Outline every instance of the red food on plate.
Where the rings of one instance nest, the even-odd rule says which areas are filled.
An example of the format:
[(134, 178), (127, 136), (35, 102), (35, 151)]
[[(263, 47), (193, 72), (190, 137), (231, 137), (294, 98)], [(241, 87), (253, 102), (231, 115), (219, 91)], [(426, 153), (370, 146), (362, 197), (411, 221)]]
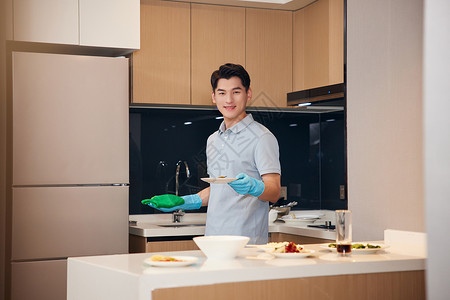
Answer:
[(294, 244), (296, 243), (290, 242), (289, 244), (285, 246), (285, 253), (299, 253), (303, 248), (301, 246)]

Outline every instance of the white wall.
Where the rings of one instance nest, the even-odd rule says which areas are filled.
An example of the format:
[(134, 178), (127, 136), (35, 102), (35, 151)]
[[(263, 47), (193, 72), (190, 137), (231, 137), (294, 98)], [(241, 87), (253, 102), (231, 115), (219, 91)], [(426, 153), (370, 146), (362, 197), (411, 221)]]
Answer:
[(383, 240), (383, 230), (387, 228), (425, 232), (423, 189), (423, 173), (422, 144), (423, 140), (422, 95), (422, 34), (423, 4), (422, 0), (348, 0), (347, 41), (347, 75), (348, 185), (348, 195), (349, 207), (353, 212), (353, 240)]
[(427, 293), (428, 299), (449, 299), (450, 291), (449, 279), (450, 275), (450, 259), (449, 255), (450, 243), (450, 238), (446, 235), (450, 227), (450, 219), (448, 215), (450, 211), (450, 95), (448, 87), (450, 83), (450, 36), (449, 32), (450, 26), (450, 0), (425, 0), (424, 33), (424, 128), (425, 138), (424, 142), (425, 166), (426, 225), (428, 240), (427, 281)]

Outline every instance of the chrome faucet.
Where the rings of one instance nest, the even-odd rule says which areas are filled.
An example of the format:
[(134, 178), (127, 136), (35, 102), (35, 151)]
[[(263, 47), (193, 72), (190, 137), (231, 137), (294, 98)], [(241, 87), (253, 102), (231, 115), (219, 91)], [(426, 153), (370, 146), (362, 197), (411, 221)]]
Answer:
[[(179, 191), (179, 178), (180, 168), (183, 163), (184, 165), (186, 170), (186, 174), (187, 178), (190, 178), (190, 173), (188, 165), (186, 161), (180, 161), (182, 160), (178, 161), (176, 165), (175, 188), (175, 193), (178, 197)], [(176, 223), (181, 222), (181, 218), (185, 213), (180, 209), (173, 211), (173, 222)]]
[(173, 221), (174, 223), (178, 223), (181, 222), (181, 218), (185, 213), (180, 209), (173, 211)]
[(190, 178), (190, 173), (188, 165), (186, 161), (181, 161), (181, 160), (177, 162), (176, 167), (177, 165), (176, 169), (175, 184), (176, 184), (175, 191), (175, 192), (178, 197), (179, 189), (179, 176), (181, 164), (183, 164), (184, 163), (186, 171), (186, 174), (187, 178)]

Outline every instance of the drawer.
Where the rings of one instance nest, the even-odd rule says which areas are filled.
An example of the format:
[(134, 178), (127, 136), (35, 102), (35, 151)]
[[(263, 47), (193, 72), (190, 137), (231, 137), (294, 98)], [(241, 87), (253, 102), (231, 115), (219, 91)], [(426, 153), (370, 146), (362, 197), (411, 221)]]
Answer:
[(128, 253), (128, 187), (124, 186), (106, 187), (94, 186), (96, 187), (27, 187), (13, 188), (12, 239), (12, 260), (45, 259), (62, 258), (73, 256)]
[(26, 262), (13, 262), (11, 265), (11, 300), (18, 300), (29, 299), (38, 300), (66, 300), (67, 270), (67, 263), (65, 258), (61, 260)]

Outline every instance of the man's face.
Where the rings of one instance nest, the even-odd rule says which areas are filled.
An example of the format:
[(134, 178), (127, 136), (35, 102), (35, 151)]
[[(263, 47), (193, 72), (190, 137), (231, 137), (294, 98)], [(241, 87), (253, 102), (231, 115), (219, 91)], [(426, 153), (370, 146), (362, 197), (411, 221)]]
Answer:
[(219, 79), (217, 86), (215, 90), (212, 94), (212, 99), (213, 103), (217, 105), (218, 110), (220, 111), (224, 118), (225, 123), (227, 128), (229, 128), (237, 123), (241, 120), (246, 117), (246, 112), (245, 112), (247, 101), (251, 100), (251, 91), (250, 87), (246, 93), (245, 88), (242, 84), (240, 78), (236, 77), (232, 77), (229, 79)]

